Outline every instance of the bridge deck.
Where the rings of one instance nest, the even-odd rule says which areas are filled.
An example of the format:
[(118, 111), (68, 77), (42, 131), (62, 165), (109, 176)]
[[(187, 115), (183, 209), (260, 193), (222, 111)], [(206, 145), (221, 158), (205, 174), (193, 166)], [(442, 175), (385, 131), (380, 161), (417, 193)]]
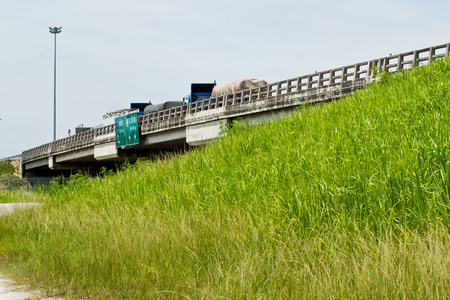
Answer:
[[(391, 74), (410, 69), (414, 65), (424, 65), (436, 59), (449, 55), (450, 43), (381, 58), (273, 83), (258, 88), (241, 91), (231, 94), (203, 100), (148, 114), (139, 117), (138, 123), (141, 140), (139, 145), (126, 147), (125, 151), (115, 148), (115, 125), (106, 126), (81, 133), (24, 151), (22, 155), (22, 166), (25, 178), (28, 171), (37, 168), (59, 169), (65, 162), (68, 168), (76, 168), (77, 163), (81, 165), (101, 161), (102, 163), (120, 160), (129, 153), (138, 153), (144, 149), (165, 149), (184, 146), (188, 143), (195, 146), (204, 137), (213, 139), (217, 134), (219, 121), (226, 123), (235, 118), (266, 114), (270, 112), (291, 110), (303, 103), (311, 103), (337, 99), (344, 95), (349, 94), (372, 83), (377, 80), (377, 75), (381, 73)], [(188, 137), (191, 132), (198, 134), (202, 130), (210, 130), (195, 141), (195, 137)], [(134, 148), (136, 152), (130, 151)]]

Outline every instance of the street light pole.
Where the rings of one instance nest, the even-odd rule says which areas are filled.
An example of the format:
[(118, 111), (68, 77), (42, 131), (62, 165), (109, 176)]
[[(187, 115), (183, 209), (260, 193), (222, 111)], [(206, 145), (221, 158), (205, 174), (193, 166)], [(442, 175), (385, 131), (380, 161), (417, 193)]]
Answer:
[(50, 31), (50, 33), (54, 34), (54, 129), (53, 140), (56, 141), (56, 35), (60, 33), (62, 27), (49, 27)]

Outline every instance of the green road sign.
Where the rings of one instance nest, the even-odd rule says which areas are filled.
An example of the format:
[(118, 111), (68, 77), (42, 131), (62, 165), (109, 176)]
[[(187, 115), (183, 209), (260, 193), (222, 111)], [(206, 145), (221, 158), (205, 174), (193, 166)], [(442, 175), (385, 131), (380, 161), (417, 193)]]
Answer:
[(137, 113), (134, 113), (126, 115), (126, 119), (127, 139), (127, 145), (132, 145), (139, 144), (139, 139), (138, 124)]
[(121, 147), (126, 146), (126, 120), (125, 116), (120, 116), (122, 117), (116, 117), (115, 120), (115, 126), (116, 142), (116, 146), (117, 148)]
[(137, 113), (133, 113), (128, 115), (115, 118), (116, 145), (116, 147), (123, 147), (125, 146), (139, 144), (139, 135), (138, 126)]

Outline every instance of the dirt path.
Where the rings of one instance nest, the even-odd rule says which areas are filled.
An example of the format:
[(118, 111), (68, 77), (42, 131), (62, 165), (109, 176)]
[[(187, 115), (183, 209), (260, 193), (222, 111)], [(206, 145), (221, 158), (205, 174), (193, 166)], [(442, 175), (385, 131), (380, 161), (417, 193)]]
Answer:
[(65, 300), (61, 298), (50, 298), (45, 296), (41, 291), (37, 290), (33, 290), (26, 286), (17, 284), (14, 280), (6, 279), (0, 274), (0, 300)]
[(32, 208), (34, 207), (42, 204), (38, 203), (3, 203), (1, 204), (0, 205), (0, 216), (3, 215), (12, 213), (16, 210), (31, 208)]
[[(60, 298), (49, 298), (45, 296), (42, 292), (38, 290), (34, 290), (29, 287), (24, 285), (20, 285), (14, 281), (6, 278), (6, 276), (0, 274), (0, 300), (64, 300)], [(9, 203), (5, 204), (0, 204), (0, 215), (10, 214), (17, 210), (31, 208), (41, 204), (38, 203)]]

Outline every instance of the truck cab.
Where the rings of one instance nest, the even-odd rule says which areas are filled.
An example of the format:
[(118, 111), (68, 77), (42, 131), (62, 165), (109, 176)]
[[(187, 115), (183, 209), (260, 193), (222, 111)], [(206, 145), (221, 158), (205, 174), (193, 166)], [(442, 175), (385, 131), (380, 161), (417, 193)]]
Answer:
[(189, 103), (193, 103), (199, 100), (202, 100), (211, 98), (212, 92), (213, 89), (216, 84), (215, 82), (213, 83), (192, 83), (191, 86), (191, 93), (183, 99)]
[(149, 105), (150, 103), (151, 105), (151, 102), (147, 102), (145, 103), (130, 103), (130, 109), (138, 109), (139, 111), (138, 110), (138, 115), (140, 115), (144, 113), (144, 111), (145, 107)]

